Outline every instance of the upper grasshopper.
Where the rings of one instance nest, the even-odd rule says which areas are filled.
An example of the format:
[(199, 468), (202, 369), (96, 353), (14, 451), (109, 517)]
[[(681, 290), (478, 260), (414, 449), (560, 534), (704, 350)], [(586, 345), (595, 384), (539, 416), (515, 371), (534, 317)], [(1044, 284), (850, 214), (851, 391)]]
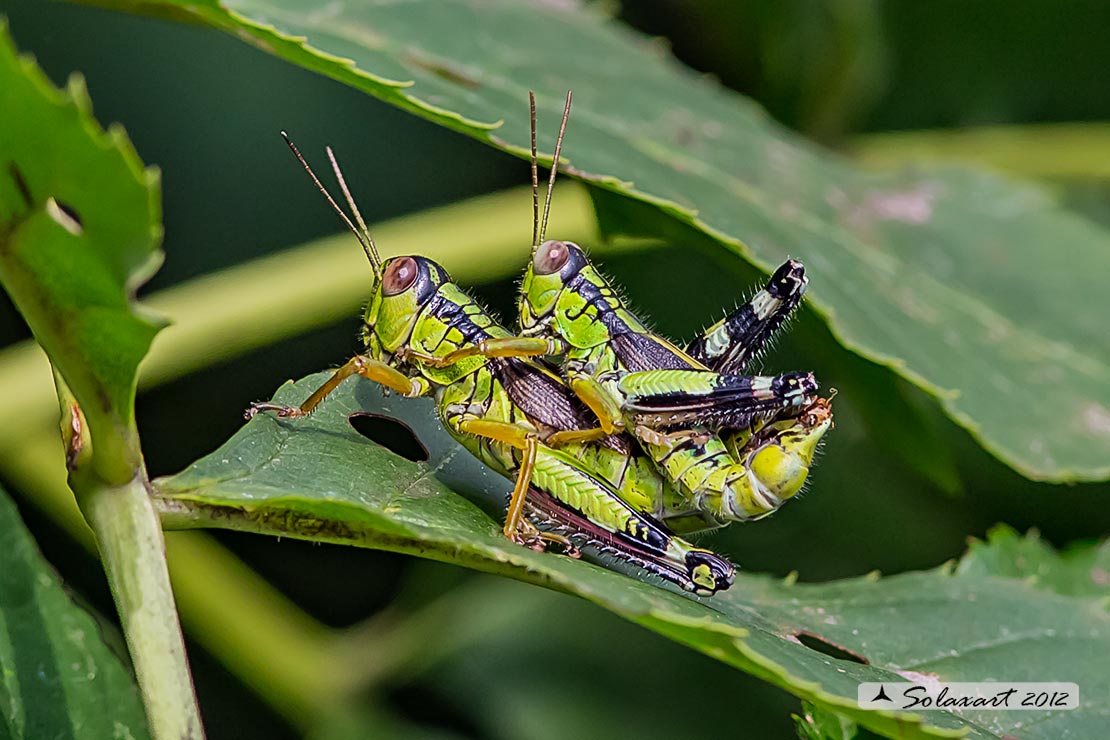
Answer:
[[(677, 529), (687, 531), (767, 516), (802, 489), (820, 439), (832, 424), (829, 402), (817, 398), (813, 375), (793, 373), (770, 377), (736, 375), (735, 358), (749, 356), (758, 348), (743, 345), (744, 333), (720, 347), (713, 341), (766, 300), (767, 289), (694, 343), (695, 349), (718, 350), (724, 372), (703, 363), (648, 329), (617, 297), (577, 245), (567, 242), (544, 242), (525, 272), (520, 297), (522, 333), (544, 339), (565, 357), (563, 367), (569, 385), (598, 416), (603, 430), (629, 429), (668, 478), (687, 496), (660, 516)], [(795, 268), (788, 263), (777, 274)], [(770, 320), (781, 322), (776, 313)]]
[[(517, 542), (539, 548), (551, 540), (567, 546), (589, 545), (636, 564), (690, 591), (707, 595), (731, 585), (734, 570), (731, 563), (709, 551), (688, 545), (648, 516), (629, 505), (613, 486), (574, 457), (573, 451), (587, 441), (605, 437), (558, 376), (536, 361), (523, 358), (489, 358), (466, 350), (489, 341), (508, 341), (512, 337), (450, 279), (444, 268), (422, 256), (395, 257), (382, 262), (330, 149), (329, 158), (359, 228), (334, 201), (290, 141), (289, 145), (326, 198), (361, 243), (373, 270), (373, 293), (364, 315), (363, 338), (367, 352), (351, 359), (297, 408), (266, 403), (253, 404), (250, 414), (269, 410), (286, 419), (308, 414), (352, 374), (368, 378), (407, 397), (431, 395), (445, 429), (484, 463), (515, 481), (504, 526), (505, 534)], [(603, 449), (630, 468), (628, 443), (618, 438), (606, 441)], [(540, 533), (525, 517), (526, 510), (554, 531)]]
[(463, 351), (468, 355), (500, 356), (541, 355), (561, 357), (564, 376), (575, 394), (592, 410), (605, 432), (631, 431), (681, 495), (652, 502), (650, 510), (676, 528), (689, 531), (766, 516), (799, 491), (806, 478), (819, 440), (832, 424), (829, 403), (816, 398), (817, 383), (810, 373), (789, 373), (776, 376), (744, 376), (743, 366), (798, 304), (806, 285), (801, 263), (789, 262), (777, 271), (768, 286), (728, 318), (714, 326), (692, 345), (692, 355), (652, 332), (622, 301), (574, 243), (543, 240), (571, 99), (568, 93), (541, 220), (539, 207), (535, 126), (535, 101), (532, 95), (533, 257), (525, 270), (519, 304), (522, 336), (485, 342)]

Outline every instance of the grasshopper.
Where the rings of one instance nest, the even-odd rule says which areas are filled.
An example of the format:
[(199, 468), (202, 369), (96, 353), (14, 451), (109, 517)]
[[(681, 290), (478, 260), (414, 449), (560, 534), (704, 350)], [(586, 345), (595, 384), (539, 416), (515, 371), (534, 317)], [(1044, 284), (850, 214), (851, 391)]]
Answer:
[[(553, 543), (572, 552), (581, 544), (633, 563), (691, 592), (707, 595), (730, 586), (735, 567), (721, 556), (686, 543), (648, 516), (630, 506), (613, 486), (580, 462), (572, 451), (592, 440), (603, 440), (598, 446), (614, 458), (629, 461), (629, 445), (593, 425), (586, 411), (556, 374), (536, 360), (514, 357), (487, 357), (465, 351), (484, 342), (511, 340), (511, 333), (499, 325), (432, 260), (418, 256), (401, 256), (382, 261), (330, 148), (328, 154), (337, 179), (359, 228), (333, 199), (288, 137), (287, 143), (326, 199), (363, 246), (373, 270), (373, 289), (361, 332), (366, 352), (349, 360), (298, 407), (254, 403), (247, 415), (269, 411), (284, 419), (308, 415), (347, 378), (358, 374), (406, 397), (432, 396), (444, 428), (477, 458), (514, 482), (503, 530), (512, 541), (539, 549)], [(540, 532), (525, 514), (530, 514), (550, 531)]]
[(534, 99), (532, 95), (533, 257), (525, 271), (519, 304), (521, 335), (474, 345), (449, 359), (480, 355), (491, 357), (534, 355), (561, 357), (564, 375), (571, 389), (596, 416), (604, 432), (631, 431), (667, 479), (673, 483), (679, 494), (636, 505), (682, 532), (719, 527), (731, 521), (756, 519), (770, 514), (802, 488), (818, 442), (831, 425), (831, 405), (816, 396), (817, 384), (810, 373), (789, 373), (772, 377), (737, 374), (799, 303), (806, 284), (801, 263), (788, 262), (775, 273), (767, 287), (729, 317), (710, 328), (686, 352), (651, 332), (621, 301), (575, 243), (543, 240), (571, 99), (568, 92), (541, 221), (539, 208)]
[[(709, 330), (694, 346), (710, 351), (719, 349), (720, 365), (707, 366), (666, 340), (649, 332), (641, 321), (623, 305), (576, 244), (545, 241), (526, 270), (521, 293), (521, 332), (543, 338), (565, 357), (563, 368), (570, 386), (597, 415), (604, 431), (629, 428), (664, 474), (687, 496), (658, 514), (681, 531), (720, 526), (730, 521), (756, 519), (770, 514), (801, 489), (819, 441), (832, 422), (829, 404), (815, 397), (816, 383), (809, 374), (787, 374), (773, 377), (743, 376), (717, 371), (746, 353), (734, 339), (723, 348), (715, 340), (737, 323), (727, 319)], [(748, 304), (730, 318), (749, 314), (754, 309)], [(722, 428), (740, 430), (719, 435), (713, 432)], [(785, 417), (765, 424), (775, 413)]]

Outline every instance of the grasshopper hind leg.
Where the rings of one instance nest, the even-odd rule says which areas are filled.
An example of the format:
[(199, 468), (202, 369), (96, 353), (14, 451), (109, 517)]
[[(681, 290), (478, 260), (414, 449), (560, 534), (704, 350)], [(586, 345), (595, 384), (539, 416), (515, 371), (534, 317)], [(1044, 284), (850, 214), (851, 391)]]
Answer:
[(576, 546), (596, 555), (631, 564), (691, 593), (706, 596), (728, 588), (733, 582), (735, 566), (726, 559), (708, 550), (696, 547), (677, 537), (656, 520), (629, 507), (610, 489), (591, 474), (569, 461), (556, 451), (548, 450), (541, 458), (527, 503), (529, 515), (546, 531), (556, 533), (568, 539)]
[[(523, 517), (517, 530), (526, 540), (528, 546), (537, 551), (542, 552), (554, 550), (567, 557), (578, 560), (581, 556), (581, 551), (573, 540), (573, 532), (567, 533), (558, 531), (542, 530), (527, 517)], [(526, 509), (531, 518), (536, 516), (536, 508), (530, 504)], [(549, 525), (551, 520), (545, 520)]]
[(773, 273), (764, 287), (727, 317), (707, 329), (686, 347), (687, 354), (711, 369), (723, 373), (741, 373), (752, 359), (758, 355), (800, 304), (808, 283), (803, 264), (794, 260), (788, 260)]

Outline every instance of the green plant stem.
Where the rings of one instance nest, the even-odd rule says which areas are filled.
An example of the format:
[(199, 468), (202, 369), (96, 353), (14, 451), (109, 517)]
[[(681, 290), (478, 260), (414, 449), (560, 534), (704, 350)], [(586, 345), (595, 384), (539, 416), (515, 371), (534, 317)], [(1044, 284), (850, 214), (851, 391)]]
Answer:
[(98, 545), (122, 624), (139, 685), (153, 738), (157, 740), (198, 740), (204, 736), (165, 559), (165, 546), (159, 521), (151, 504), (144, 471), (124, 486), (100, 486), (80, 493), (83, 512), (97, 538)]
[[(165, 545), (160, 522), (152, 504), (150, 486), (131, 409), (127, 408), (123, 424), (117, 415), (101, 413), (88, 420), (82, 411), (82, 405), (56, 368), (52, 368), (58, 404), (61, 410), (60, 437), (66, 451), (67, 485), (93, 533), (121, 622), (142, 699), (149, 728), (154, 740), (203, 740), (204, 733), (167, 566)], [(121, 483), (118, 479), (121, 470), (131, 470), (131, 478)], [(97, 426), (112, 425), (97, 436)], [(102, 443), (112, 441), (106, 453)]]
[[(204, 532), (165, 532), (165, 540), (170, 578), (185, 628), (200, 644), (272, 705), (274, 709), (294, 725), (307, 729), (320, 711), (327, 711), (351, 693), (349, 687), (361, 684), (360, 679), (344, 677), (333, 660), (333, 632), (310, 617), (235, 556)], [(59, 526), (91, 552), (96, 549), (95, 538), (66, 483), (64, 467), (58, 463), (64, 455), (56, 433), (43, 432), (26, 440), (20, 456), (6, 461), (4, 474)]]

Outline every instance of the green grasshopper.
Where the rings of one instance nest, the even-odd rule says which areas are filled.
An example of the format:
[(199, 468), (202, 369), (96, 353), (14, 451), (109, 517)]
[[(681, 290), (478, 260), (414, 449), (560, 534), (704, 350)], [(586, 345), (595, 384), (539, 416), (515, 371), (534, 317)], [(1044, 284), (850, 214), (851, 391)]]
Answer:
[[(523, 333), (541, 337), (565, 357), (564, 370), (570, 386), (598, 416), (604, 431), (631, 429), (651, 458), (688, 498), (659, 515), (680, 530), (719, 526), (731, 521), (756, 519), (771, 513), (801, 489), (819, 441), (832, 422), (828, 403), (815, 398), (816, 384), (811, 375), (794, 373), (771, 377), (722, 374), (649, 331), (619, 300), (576, 244), (546, 241), (538, 250), (522, 281), (521, 318)], [(729, 319), (711, 330), (697, 344), (713, 348), (712, 337), (728, 330)], [(738, 356), (744, 352), (726, 349), (720, 357)], [(722, 428), (741, 430), (718, 435), (713, 432)], [(733, 316), (748, 314), (751, 306), (745, 306)], [(783, 416), (766, 425), (765, 417)]]
[[(521, 336), (477, 344), (448, 359), (455, 361), (464, 356), (559, 356), (568, 385), (595, 414), (605, 432), (631, 431), (676, 490), (664, 488), (664, 497), (634, 505), (661, 518), (678, 531), (694, 531), (769, 515), (803, 487), (818, 443), (831, 424), (831, 407), (816, 396), (817, 383), (809, 373), (789, 373), (772, 377), (737, 374), (797, 305), (806, 285), (801, 263), (789, 262), (777, 271), (767, 287), (731, 316), (707, 330), (688, 353), (650, 331), (621, 301), (576, 244), (543, 240), (571, 98), (569, 93), (556, 145), (541, 223), (539, 207), (535, 138), (535, 102), (532, 96), (533, 258), (525, 271), (520, 298)], [(594, 459), (588, 466), (596, 471), (604, 466)]]
[[(350, 360), (298, 407), (255, 403), (247, 415), (271, 410), (280, 418), (296, 418), (310, 413), (346, 379), (357, 374), (407, 397), (431, 395), (445, 429), (482, 462), (514, 481), (503, 532), (516, 542), (539, 549), (552, 542), (569, 549), (585, 545), (640, 566), (686, 590), (707, 595), (730, 586), (735, 568), (725, 559), (673, 536), (665, 527), (629, 505), (615, 488), (576, 459), (572, 450), (609, 435), (597, 428), (558, 376), (538, 361), (517, 357), (493, 358), (465, 353), (465, 349), (489, 341), (509, 340), (512, 336), (451, 281), (445, 270), (433, 261), (419, 256), (396, 257), (382, 262), (331, 150), (327, 149), (336, 177), (360, 228), (356, 227), (326, 190), (288, 137), (287, 143), (337, 213), (363, 246), (373, 268), (373, 292), (364, 317), (363, 336), (366, 352)], [(627, 442), (615, 437), (595, 446), (625, 464), (625, 474), (632, 468)], [(540, 532), (525, 515), (526, 511), (551, 531)]]

